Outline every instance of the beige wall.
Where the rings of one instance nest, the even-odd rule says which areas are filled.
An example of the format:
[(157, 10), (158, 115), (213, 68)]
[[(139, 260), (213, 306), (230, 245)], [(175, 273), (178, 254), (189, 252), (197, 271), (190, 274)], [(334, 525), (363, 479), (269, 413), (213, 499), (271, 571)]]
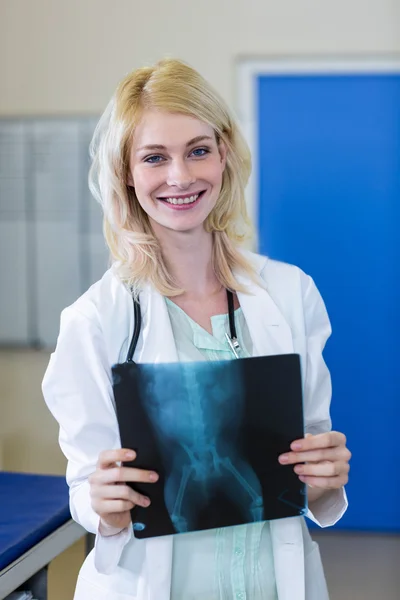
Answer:
[(41, 392), (41, 381), (50, 356), (47, 352), (24, 351), (11, 351), (1, 350), (0, 355), (0, 400), (3, 414), (1, 436), (3, 468), (10, 470), (51, 474), (65, 474), (65, 460), (57, 444), (58, 427), (44, 403)]
[(61, 113), (79, 112), (98, 113), (104, 106), (119, 79), (130, 70), (168, 54), (188, 61), (208, 78), (230, 102), (234, 102), (234, 63), (237, 58), (248, 55), (272, 56), (277, 55), (320, 55), (377, 54), (400, 51), (400, 2), (396, 0), (241, 0), (150, 0), (0, 0), (0, 114)]
[[(364, 55), (375, 56), (400, 51), (400, 2), (396, 0), (227, 0), (150, 0), (0, 0), (0, 115), (98, 113), (103, 109), (119, 79), (130, 70), (168, 55), (184, 59), (200, 70), (220, 91), (231, 104), (235, 103), (235, 64), (239, 58), (250, 56), (271, 57), (279, 55), (333, 56)], [(64, 473), (65, 463), (57, 444), (57, 427), (41, 399), (40, 382), (49, 357), (47, 353), (4, 351), (0, 353), (0, 466), (9, 469), (47, 473)], [(60, 558), (59, 572), (69, 573), (69, 579), (52, 592), (51, 600), (66, 600), (72, 597), (73, 582), (83, 554), (81, 546), (69, 553), (74, 559)], [(61, 581), (59, 575), (53, 580)]]

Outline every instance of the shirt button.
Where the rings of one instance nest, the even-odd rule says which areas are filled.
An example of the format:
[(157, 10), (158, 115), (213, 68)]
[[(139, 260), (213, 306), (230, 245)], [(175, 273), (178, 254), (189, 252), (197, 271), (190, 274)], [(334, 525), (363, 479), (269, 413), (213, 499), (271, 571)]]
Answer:
[(242, 556), (243, 554), (243, 552), (241, 548), (237, 547), (235, 549), (235, 555), (238, 556)]
[(243, 592), (237, 592), (236, 595), (236, 599), (239, 600), (244, 600), (245, 596)]

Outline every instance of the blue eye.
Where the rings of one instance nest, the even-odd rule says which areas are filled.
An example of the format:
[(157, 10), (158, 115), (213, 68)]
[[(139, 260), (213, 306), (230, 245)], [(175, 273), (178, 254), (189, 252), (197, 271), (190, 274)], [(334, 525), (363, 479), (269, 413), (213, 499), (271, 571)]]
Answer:
[(155, 164), (163, 160), (163, 157), (159, 155), (155, 155), (144, 158), (144, 162), (146, 162), (151, 164)]
[(202, 157), (209, 153), (211, 151), (207, 148), (198, 148), (194, 150), (193, 149), (192, 154), (196, 157)]

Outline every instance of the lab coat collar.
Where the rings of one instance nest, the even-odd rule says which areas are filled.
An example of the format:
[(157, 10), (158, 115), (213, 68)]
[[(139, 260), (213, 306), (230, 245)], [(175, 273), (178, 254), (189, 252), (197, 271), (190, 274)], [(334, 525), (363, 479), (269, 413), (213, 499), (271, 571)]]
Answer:
[[(250, 334), (253, 344), (253, 356), (293, 353), (293, 342), (291, 330), (283, 315), (270, 295), (261, 279), (259, 286), (247, 276), (236, 274), (237, 279), (246, 289), (248, 293), (239, 292), (238, 297)], [(140, 295), (143, 323), (143, 342), (138, 350), (137, 358), (139, 362), (147, 363), (152, 362), (178, 362), (178, 355), (167, 308), (164, 298), (151, 285), (146, 285)]]

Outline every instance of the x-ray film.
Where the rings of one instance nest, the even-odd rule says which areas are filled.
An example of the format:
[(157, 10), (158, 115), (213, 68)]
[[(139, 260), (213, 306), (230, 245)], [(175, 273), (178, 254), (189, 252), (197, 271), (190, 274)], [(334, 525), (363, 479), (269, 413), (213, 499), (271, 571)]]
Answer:
[(132, 510), (132, 521), (135, 537), (143, 538), (202, 530), (300, 515), (308, 510), (305, 487), (291, 467), (278, 464), (278, 455), (289, 450), (291, 441), (304, 437), (301, 376), (299, 355), (285, 355), (258, 357), (227, 361), (210, 361), (179, 363), (139, 364), (127, 362), (113, 366), (113, 386), (122, 447), (134, 449), (138, 455), (135, 461), (123, 463), (128, 466), (154, 470), (160, 475), (156, 484), (136, 483), (131, 487), (151, 498), (151, 504), (148, 508), (136, 507)]

